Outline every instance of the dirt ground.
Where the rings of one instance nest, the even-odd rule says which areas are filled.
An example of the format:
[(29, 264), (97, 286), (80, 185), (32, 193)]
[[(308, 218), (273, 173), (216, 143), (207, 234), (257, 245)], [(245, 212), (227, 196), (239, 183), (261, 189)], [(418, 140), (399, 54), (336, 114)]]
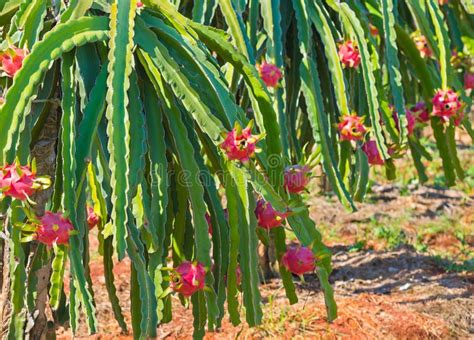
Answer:
[[(326, 323), (323, 299), (316, 276), (306, 276), (304, 284), (297, 279), (300, 301), (291, 307), (286, 301), (281, 283), (277, 278), (261, 286), (264, 302), (264, 320), (261, 326), (250, 329), (244, 325), (234, 327), (225, 319), (221, 331), (207, 334), (207, 339), (224, 339), (243, 338), (260, 339), (273, 337), (279, 339), (474, 339), (474, 273), (471, 268), (458, 263), (471, 263), (474, 252), (474, 202), (471, 193), (420, 186), (404, 188), (394, 185), (374, 185), (367, 204), (359, 204), (359, 211), (355, 213), (344, 213), (334, 199), (322, 196), (310, 200), (312, 215), (320, 228), (333, 253), (334, 270), (331, 276), (339, 311), (337, 319), (331, 324)], [(113, 317), (106, 295), (102, 264), (93, 260), (91, 268), (101, 333), (85, 339), (130, 339), (130, 335), (122, 335)], [(187, 339), (192, 337), (192, 313), (180, 305), (179, 299), (174, 298), (174, 321), (159, 328), (160, 339)], [(129, 262), (125, 260), (114, 268), (120, 301), (129, 301)], [(71, 338), (69, 331), (61, 329), (58, 333), (60, 339)], [(129, 304), (122, 304), (126, 319), (130, 325)], [(399, 234), (384, 234), (377, 230), (392, 230), (395, 225)], [(82, 335), (87, 330), (81, 328)]]

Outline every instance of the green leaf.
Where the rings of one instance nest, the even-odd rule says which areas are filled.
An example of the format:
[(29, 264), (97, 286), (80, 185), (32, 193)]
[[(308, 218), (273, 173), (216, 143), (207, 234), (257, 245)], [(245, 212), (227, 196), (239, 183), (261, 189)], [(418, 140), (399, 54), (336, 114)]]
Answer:
[(15, 76), (13, 84), (6, 93), (4, 105), (0, 107), (0, 130), (5, 132), (0, 135), (0, 148), (2, 152), (0, 155), (0, 164), (14, 161), (19, 135), (25, 127), (25, 118), (30, 112), (31, 105), (37, 84), (41, 81), (44, 73), (50, 66), (54, 60), (60, 57), (63, 53), (88, 42), (99, 41), (104, 41), (107, 37), (107, 27), (108, 19), (101, 17), (93, 17), (70, 21), (70, 22), (58, 25), (44, 36), (43, 40), (37, 43), (32, 51), (25, 59), (21, 68)]
[(107, 102), (106, 116), (108, 121), (107, 132), (109, 137), (108, 148), (110, 155), (109, 165), (111, 172), (112, 202), (113, 206), (112, 215), (114, 248), (116, 249), (119, 260), (125, 257), (128, 217), (126, 212), (129, 205), (129, 193), (130, 187), (129, 178), (130, 170), (129, 166), (130, 148), (130, 125), (128, 107), (129, 100), (127, 92), (130, 85), (129, 78), (132, 71), (133, 56), (132, 51), (133, 47), (134, 21), (136, 10), (136, 0), (115, 2), (111, 5), (110, 24), (109, 58), (107, 85), (108, 89), (106, 98)]
[[(237, 169), (233, 163), (228, 162), (228, 169), (236, 186), (236, 190), (238, 194), (237, 206), (239, 214), (239, 221), (238, 225), (240, 258), (240, 264), (242, 275), (243, 302), (245, 307), (247, 323), (251, 326), (260, 325), (263, 314), (261, 307), (261, 296), (258, 288), (259, 282), (259, 278), (257, 270), (259, 261), (257, 252), (258, 246), (258, 238), (256, 233), (257, 223), (255, 213), (255, 200), (248, 184), (247, 179), (243, 173)], [(229, 275), (235, 275), (235, 269), (232, 274), (232, 261), (229, 267)]]
[(23, 329), (25, 321), (25, 302), (26, 288), (25, 283), (27, 278), (25, 264), (25, 253), (21, 241), (21, 228), (14, 227), (15, 224), (23, 223), (25, 217), (21, 207), (21, 203), (14, 199), (8, 212), (10, 221), (7, 225), (9, 235), (8, 242), (5, 242), (9, 249), (9, 267), (8, 271), (10, 274), (10, 296), (9, 301), (11, 305), (11, 317), (9, 321), (7, 339), (21, 339), (24, 333)]
[(405, 113), (405, 104), (402, 83), (402, 77), (400, 71), (400, 64), (398, 58), (398, 51), (396, 41), (395, 18), (393, 14), (394, 10), (394, 5), (393, 0), (382, 0), (382, 7), (384, 22), (384, 32), (386, 45), (385, 50), (386, 65), (388, 70), (393, 99), (399, 120), (399, 128), (400, 130), (398, 143), (402, 144), (406, 143), (407, 135), (407, 121)]
[[(380, 119), (378, 97), (378, 93), (375, 80), (373, 67), (370, 56), (367, 42), (365, 38), (364, 31), (359, 20), (352, 9), (345, 3), (340, 3), (338, 6), (338, 12), (344, 19), (343, 21), (345, 25), (353, 31), (361, 54), (361, 62), (360, 66), (362, 70), (362, 75), (364, 80), (365, 90), (367, 94), (368, 105), (373, 135), (377, 144), (377, 147), (383, 159), (389, 159), (388, 149), (385, 145)], [(373, 54), (377, 54), (374, 50)]]
[(54, 310), (58, 309), (63, 287), (63, 280), (65, 268), (66, 260), (66, 249), (62, 246), (54, 246), (54, 253), (55, 255), (51, 265), (52, 271), (50, 279), (49, 299), (49, 303)]
[(218, 0), (220, 9), (226, 20), (226, 22), (229, 27), (231, 34), (236, 45), (238, 50), (248, 58), (251, 63), (255, 62), (254, 53), (248, 37), (245, 31), (245, 27), (240, 13), (236, 12), (234, 8), (231, 0)]
[(315, 53), (311, 47), (311, 32), (308, 20), (307, 4), (305, 0), (294, 0), (293, 2), (297, 19), (298, 29), (298, 35), (300, 42), (300, 51), (303, 57), (300, 67), (300, 72), (302, 79), (302, 85), (303, 91), (308, 107), (309, 118), (315, 138), (319, 137), (323, 158), (323, 163), (325, 171), (333, 187), (333, 189), (345, 207), (355, 209), (353, 202), (340, 174), (329, 134), (329, 126), (324, 109), (318, 73), (314, 60), (310, 58), (310, 54)]
[(72, 53), (64, 54), (61, 67), (62, 79), (62, 111), (63, 111), (61, 123), (61, 152), (63, 176), (63, 188), (62, 205), (74, 227), (79, 231), (79, 235), (71, 235), (69, 242), (69, 253), (71, 268), (79, 299), (82, 303), (86, 316), (88, 326), (91, 333), (97, 332), (97, 322), (93, 300), (85, 274), (84, 264), (82, 260), (84, 231), (82, 224), (78, 223), (76, 216), (76, 185), (75, 170), (76, 168), (74, 155), (75, 151), (76, 101), (74, 82), (74, 70), (73, 66), (74, 60), (74, 56)]

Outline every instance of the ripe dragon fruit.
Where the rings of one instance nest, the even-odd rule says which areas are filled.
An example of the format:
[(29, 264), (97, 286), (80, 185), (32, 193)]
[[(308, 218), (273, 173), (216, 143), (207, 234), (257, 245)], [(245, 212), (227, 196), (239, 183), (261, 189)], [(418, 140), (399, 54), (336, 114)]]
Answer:
[[(416, 123), (416, 118), (410, 110), (405, 110), (405, 114), (407, 121), (407, 126), (408, 134), (411, 135), (414, 131)], [(394, 107), (395, 106), (391, 106), (392, 112), (392, 116), (396, 124), (397, 129), (400, 130), (400, 125), (399, 120), (398, 113)]]
[(29, 51), (18, 48), (10, 48), (0, 54), (0, 61), (1, 67), (8, 77), (13, 78), (16, 73), (22, 66), (24, 59)]
[(0, 169), (0, 190), (5, 196), (9, 196), (21, 200), (26, 200), (34, 193), (35, 189), (35, 182), (36, 176), (34, 172), (27, 166), (21, 166), (14, 164), (8, 165), (8, 164), (1, 168)]
[(74, 228), (69, 219), (65, 217), (59, 213), (55, 213), (48, 211), (40, 218), (40, 223), (36, 230), (36, 239), (40, 242), (50, 247), (55, 243), (58, 244), (68, 244), (70, 235)]
[(95, 212), (93, 207), (89, 206), (87, 206), (87, 221), (89, 228), (89, 230), (93, 229), (96, 225), (97, 226), (100, 220), (100, 218)]
[(137, 1), (137, 5), (136, 3), (137, 7), (138, 8), (139, 8), (143, 7), (143, 3), (141, 1)]
[(315, 257), (313, 253), (309, 248), (305, 247), (290, 247), (285, 253), (282, 257), (281, 261), (284, 267), (289, 271), (294, 274), (298, 275), (302, 275), (306, 273), (314, 271), (315, 267)]
[(228, 132), (224, 141), (220, 146), (224, 151), (230, 160), (237, 160), (243, 163), (247, 163), (249, 160), (255, 153), (257, 149), (256, 144), (259, 140), (261, 136), (251, 134), (252, 126), (252, 122), (250, 122), (248, 126), (243, 129), (237, 124), (232, 130)]
[(285, 168), (284, 179), (284, 186), (289, 193), (299, 193), (303, 191), (308, 183), (310, 179), (310, 170), (308, 166), (304, 165), (305, 166), (297, 165), (293, 165)]
[(433, 53), (431, 49), (425, 36), (424, 36), (420, 34), (415, 34), (413, 37), (416, 46), (419, 51), (422, 58), (428, 58), (432, 57)]
[(449, 2), (449, 0), (438, 0), (440, 6), (441, 5), (442, 6), (443, 5), (447, 5)]
[(361, 62), (361, 58), (359, 50), (356, 44), (350, 40), (348, 40), (343, 43), (339, 45), (339, 52), (338, 52), (340, 60), (344, 66), (345, 67), (353, 68), (357, 68)]
[(430, 118), (430, 114), (424, 102), (419, 102), (407, 110), (407, 112), (409, 111), (410, 112), (412, 116), (414, 116), (416, 121), (422, 123), (424, 123), (429, 122)]
[(197, 291), (204, 289), (206, 272), (204, 265), (198, 262), (183, 261), (179, 266), (175, 268), (172, 275), (172, 279), (171, 286), (174, 291), (179, 293), (186, 297), (190, 297)]
[(338, 129), (342, 140), (349, 141), (353, 141), (362, 140), (366, 134), (367, 130), (363, 123), (364, 123), (364, 117), (360, 117), (354, 113), (350, 115), (346, 115), (342, 116), (338, 125)]
[(270, 229), (281, 226), (285, 219), (285, 218), (289, 216), (289, 212), (278, 212), (272, 207), (271, 203), (267, 202), (262, 199), (257, 201), (257, 205), (255, 211), (257, 218), (259, 226), (266, 229)]
[(466, 72), (465, 76), (464, 77), (464, 86), (465, 90), (473, 90), (474, 88), (474, 73)]
[(260, 64), (257, 65), (258, 70), (261, 78), (268, 88), (269, 87), (277, 87), (281, 78), (282, 78), (282, 73), (280, 69), (275, 65), (265, 61)]
[(454, 117), (458, 115), (462, 108), (462, 104), (459, 98), (458, 94), (451, 89), (445, 90), (438, 90), (432, 100), (433, 108), (433, 115), (441, 118), (445, 122), (449, 121), (450, 117)]
[(385, 163), (380, 154), (377, 148), (376, 142), (374, 140), (370, 140), (363, 144), (362, 148), (363, 152), (367, 155), (369, 164), (374, 165), (382, 165)]

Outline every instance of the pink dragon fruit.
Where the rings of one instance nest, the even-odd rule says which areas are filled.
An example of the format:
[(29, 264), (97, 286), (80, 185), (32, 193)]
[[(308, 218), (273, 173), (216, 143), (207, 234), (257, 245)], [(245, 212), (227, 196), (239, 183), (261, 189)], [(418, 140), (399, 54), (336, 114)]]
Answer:
[(21, 200), (26, 200), (34, 193), (35, 189), (35, 182), (36, 176), (34, 172), (27, 166), (21, 166), (14, 164), (8, 165), (8, 164), (1, 168), (0, 169), (0, 190), (5, 196), (9, 196)]
[(416, 46), (419, 51), (422, 58), (428, 58), (432, 57), (433, 53), (431, 49), (425, 36), (420, 34), (415, 34), (413, 37)]
[(340, 60), (345, 67), (353, 68), (357, 68), (361, 62), (361, 58), (360, 53), (358, 47), (355, 43), (350, 40), (348, 40), (343, 43), (339, 45), (339, 56)]
[(407, 127), (408, 133), (409, 135), (413, 134), (416, 124), (416, 117), (412, 114), (410, 110), (406, 110)]
[(252, 121), (246, 128), (242, 129), (238, 124), (229, 132), (228, 132), (224, 141), (220, 146), (224, 151), (230, 160), (237, 160), (243, 163), (247, 163), (249, 160), (255, 153), (257, 149), (256, 144), (259, 140), (261, 136), (251, 134), (252, 126)]
[(48, 211), (40, 218), (40, 223), (36, 230), (36, 239), (40, 242), (50, 247), (55, 243), (58, 244), (68, 244), (70, 235), (74, 228), (69, 219), (65, 217), (59, 213), (55, 213)]
[(306, 273), (314, 271), (315, 267), (315, 257), (313, 253), (309, 248), (305, 247), (290, 247), (285, 253), (282, 257), (281, 261), (284, 267), (289, 271), (294, 274), (298, 275), (302, 275)]
[(443, 5), (447, 5), (449, 2), (449, 0), (438, 0), (440, 6), (441, 5), (442, 6)]
[(24, 59), (29, 51), (18, 48), (10, 48), (0, 54), (0, 59), (1, 67), (6, 74), (10, 77), (13, 78), (16, 73), (22, 66)]
[(143, 7), (143, 3), (141, 1), (137, 1), (137, 8), (139, 8)]
[(284, 179), (284, 186), (289, 193), (299, 193), (303, 191), (309, 182), (310, 178), (310, 170), (308, 166), (304, 165), (305, 166), (297, 165), (293, 165), (285, 168)]
[(197, 262), (183, 261), (179, 266), (175, 268), (173, 273), (172, 278), (171, 286), (174, 291), (180, 293), (185, 297), (189, 297), (197, 291), (204, 289), (205, 282), (206, 270), (202, 263)]
[(281, 226), (285, 219), (285, 218), (289, 216), (289, 212), (278, 212), (272, 207), (271, 203), (267, 202), (262, 199), (257, 201), (257, 205), (255, 211), (257, 218), (259, 226), (266, 229), (270, 229)]
[[(411, 135), (414, 131), (416, 123), (416, 118), (410, 110), (406, 110), (405, 113), (406, 113), (407, 125), (408, 134)], [(399, 120), (398, 113), (394, 107), (395, 106), (391, 106), (392, 112), (392, 116), (396, 124), (397, 129), (400, 130), (400, 125)]]
[(465, 90), (473, 90), (474, 88), (474, 73), (466, 72), (464, 78), (464, 86)]
[(4, 104), (5, 100), (3, 96), (0, 96), (0, 106)]
[(430, 118), (430, 114), (427, 108), (425, 103), (421, 101), (416, 104), (407, 110), (407, 112), (409, 111), (412, 116), (414, 116), (416, 121), (422, 123), (424, 123), (429, 122)]
[(369, 164), (374, 165), (382, 165), (385, 163), (380, 154), (377, 148), (376, 142), (374, 140), (370, 140), (363, 144), (362, 148), (363, 152), (367, 155)]
[(458, 94), (451, 89), (445, 90), (438, 90), (432, 100), (433, 108), (432, 115), (439, 117), (446, 122), (449, 121), (450, 117), (455, 117), (460, 111), (462, 107), (462, 104), (460, 100)]
[(92, 229), (99, 224), (100, 218), (95, 212), (93, 207), (92, 207), (88, 205), (87, 208), (87, 222), (90, 230)]
[(257, 65), (258, 70), (261, 78), (268, 88), (269, 87), (277, 87), (281, 78), (282, 78), (282, 74), (281, 70), (275, 65), (264, 61), (262, 63)]
[(354, 113), (350, 115), (345, 115), (341, 117), (340, 123), (338, 125), (338, 129), (342, 140), (349, 141), (353, 141), (362, 140), (365, 135), (367, 130), (363, 123), (364, 123), (364, 117), (360, 117)]

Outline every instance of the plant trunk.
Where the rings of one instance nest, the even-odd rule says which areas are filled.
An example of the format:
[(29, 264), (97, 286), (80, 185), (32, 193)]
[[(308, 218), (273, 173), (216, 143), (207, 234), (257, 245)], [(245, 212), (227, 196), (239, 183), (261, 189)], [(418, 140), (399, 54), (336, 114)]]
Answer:
[[(46, 175), (54, 179), (56, 164), (56, 150), (58, 134), (58, 104), (52, 104), (47, 118), (37, 141), (35, 141), (34, 146), (31, 151), (31, 157), (36, 160), (37, 170), (37, 174), (41, 176)], [(28, 311), (26, 318), (25, 339), (42, 339), (46, 338), (48, 319), (46, 312), (49, 284), (49, 278), (51, 270), (51, 260), (41, 266), (34, 274), (37, 280), (36, 287), (36, 296), (33, 310)], [(2, 273), (0, 281), (1, 292), (0, 296), (1, 300), (0, 305), (0, 338), (6, 338), (11, 315), (10, 296), (9, 249), (8, 243), (5, 239), (1, 239), (1, 257), (0, 269)], [(35, 213), (39, 216), (44, 214), (45, 207), (52, 194), (52, 188), (38, 193), (31, 198), (37, 203), (34, 207)], [(27, 256), (27, 271), (30, 272), (33, 256), (38, 248), (38, 244), (31, 243)], [(5, 218), (2, 224), (6, 225)]]

